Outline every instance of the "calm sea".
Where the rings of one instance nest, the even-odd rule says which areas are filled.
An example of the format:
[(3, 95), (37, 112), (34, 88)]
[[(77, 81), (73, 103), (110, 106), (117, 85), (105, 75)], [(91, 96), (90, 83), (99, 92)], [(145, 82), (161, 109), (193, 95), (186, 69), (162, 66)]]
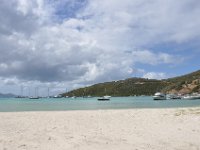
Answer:
[(150, 97), (144, 96), (146, 97), (113, 97), (108, 101), (98, 101), (96, 97), (90, 98), (74, 98), (76, 99), (68, 98), (47, 98), (35, 99), (30, 99), (22, 98), (24, 99), (15, 98), (11, 98), (7, 99), (3, 98), (0, 99), (0, 112), (8, 112), (29, 111), (53, 111), (74, 110), (88, 110), (109, 109), (121, 109), (142, 108), (168, 108), (189, 107), (195, 107), (200, 106), (200, 100), (173, 100), (155, 101)]

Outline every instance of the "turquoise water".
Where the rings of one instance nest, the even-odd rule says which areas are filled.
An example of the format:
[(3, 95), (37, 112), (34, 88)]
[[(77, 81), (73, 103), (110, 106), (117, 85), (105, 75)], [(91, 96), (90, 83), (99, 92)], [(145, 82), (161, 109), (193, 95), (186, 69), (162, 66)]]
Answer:
[(0, 112), (8, 112), (29, 111), (53, 111), (72, 110), (88, 110), (109, 109), (120, 109), (141, 108), (168, 108), (189, 107), (193, 107), (200, 106), (200, 100), (173, 100), (155, 101), (150, 97), (113, 97), (108, 101), (98, 101), (95, 97), (93, 98), (74, 98), (76, 99), (68, 98), (48, 98), (34, 99), (30, 99), (22, 98), (24, 99), (14, 98), (5, 99), (1, 98), (0, 101)]

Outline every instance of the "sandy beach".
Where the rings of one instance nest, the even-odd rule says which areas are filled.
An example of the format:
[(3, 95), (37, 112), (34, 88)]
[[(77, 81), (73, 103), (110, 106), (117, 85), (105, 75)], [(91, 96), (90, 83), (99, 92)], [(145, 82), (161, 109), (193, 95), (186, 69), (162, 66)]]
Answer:
[(0, 150), (77, 150), (100, 150), (104, 149), (109, 150), (145, 150), (149, 149), (154, 150), (200, 150), (200, 108), (182, 108), (176, 109), (138, 109), (116, 110), (105, 110), (83, 111), (64, 111), (60, 112), (56, 111), (42, 112), (0, 112)]

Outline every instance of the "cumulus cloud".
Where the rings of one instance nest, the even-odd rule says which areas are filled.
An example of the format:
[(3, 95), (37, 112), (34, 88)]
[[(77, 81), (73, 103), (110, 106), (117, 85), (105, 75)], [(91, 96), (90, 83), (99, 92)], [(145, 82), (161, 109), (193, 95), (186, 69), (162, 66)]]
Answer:
[(159, 72), (147, 72), (149, 73), (145, 73), (143, 76), (143, 78), (154, 79), (164, 79), (168, 77), (165, 73)]
[[(69, 88), (70, 89), (99, 82), (121, 79), (133, 76), (135, 72), (141, 68), (136, 67), (138, 63), (153, 66), (166, 65), (183, 62), (184, 58), (178, 59), (180, 55), (176, 53), (169, 53), (165, 50), (156, 50), (150, 48), (156, 45), (169, 42), (179, 43), (183, 43), (200, 38), (200, 22), (197, 18), (200, 13), (200, 4), (198, 0), (186, 1), (188, 0), (179, 1), (167, 0), (169, 1), (153, 0), (149, 1), (145, 0), (117, 0), (113, 1), (101, 0), (93, 0), (83, 1), (77, 0), (73, 1), (67, 0), (56, 1), (50, 0), (21, 0), (17, 1), (13, 0), (9, 1), (3, 0), (0, 6), (0, 54), (0, 76), (6, 85), (23, 83), (25, 87), (29, 85), (42, 86), (40, 85), (50, 86), (50, 84)], [(143, 77), (158, 78), (165, 78), (165, 74), (148, 73)]]

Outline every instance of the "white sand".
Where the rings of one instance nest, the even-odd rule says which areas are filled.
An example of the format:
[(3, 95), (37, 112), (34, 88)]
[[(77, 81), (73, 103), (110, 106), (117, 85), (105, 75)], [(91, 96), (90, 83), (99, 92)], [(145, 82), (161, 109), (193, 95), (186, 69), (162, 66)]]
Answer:
[(77, 150), (147, 150), (151, 149), (160, 150), (200, 150), (200, 108), (183, 108), (181, 109), (143, 109), (121, 110), (107, 110), (85, 111), (44, 112), (18, 112), (0, 113), (0, 150)]

